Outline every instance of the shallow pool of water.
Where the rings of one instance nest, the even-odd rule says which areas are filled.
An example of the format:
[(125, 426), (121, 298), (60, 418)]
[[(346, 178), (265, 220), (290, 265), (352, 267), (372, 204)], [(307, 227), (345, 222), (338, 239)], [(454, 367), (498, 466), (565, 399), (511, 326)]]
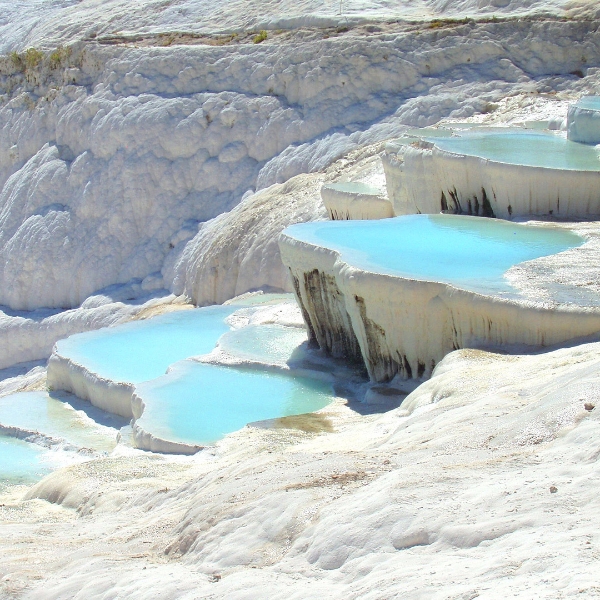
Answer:
[(136, 392), (145, 402), (145, 411), (137, 422), (143, 429), (163, 439), (194, 444), (212, 443), (252, 422), (313, 412), (328, 405), (333, 400), (333, 392), (329, 384), (308, 378), (294, 377), (274, 371), (262, 371), (246, 368), (234, 368), (188, 361), (176, 364), (168, 375), (136, 386)]
[(600, 151), (594, 146), (574, 142), (559, 134), (529, 130), (506, 129), (461, 131), (459, 136), (447, 137), (425, 136), (426, 139), (434, 143), (438, 148), (454, 153), (480, 157), (509, 164), (569, 170), (600, 171)]
[(37, 481), (50, 472), (51, 468), (44, 462), (44, 456), (46, 452), (43, 448), (17, 439), (0, 435), (0, 489), (8, 484), (30, 484)]
[(289, 327), (278, 325), (251, 325), (224, 334), (219, 340), (219, 348), (227, 353), (244, 360), (248, 360), (270, 364), (286, 364), (299, 349), (299, 347), (308, 340), (306, 330), (293, 327)]
[(390, 219), (371, 221), (335, 221), (298, 224), (287, 228), (284, 233), (296, 239), (339, 251), (346, 262), (364, 270), (416, 279), (449, 283), (471, 290), (485, 293), (512, 289), (502, 276), (513, 265), (536, 258), (557, 253), (581, 245), (584, 239), (571, 232), (551, 227), (532, 227), (495, 219), (452, 215), (409, 215)]
[(600, 96), (583, 96), (576, 104), (576, 106), (584, 109), (593, 110), (600, 110)]
[(80, 412), (75, 410), (66, 402), (49, 396), (47, 392), (35, 391), (16, 393), (0, 398), (0, 424), (22, 430), (35, 431), (56, 440), (61, 439), (73, 445), (100, 451), (110, 452), (116, 445), (116, 430), (100, 426)]
[(136, 383), (153, 379), (165, 373), (169, 365), (189, 357), (208, 353), (214, 348), (219, 337), (230, 329), (225, 319), (239, 309), (239, 305), (233, 306), (218, 306), (178, 311), (158, 316), (147, 320), (131, 322), (114, 327), (76, 335), (57, 342), (58, 353), (63, 356), (68, 357), (92, 371), (114, 381)]

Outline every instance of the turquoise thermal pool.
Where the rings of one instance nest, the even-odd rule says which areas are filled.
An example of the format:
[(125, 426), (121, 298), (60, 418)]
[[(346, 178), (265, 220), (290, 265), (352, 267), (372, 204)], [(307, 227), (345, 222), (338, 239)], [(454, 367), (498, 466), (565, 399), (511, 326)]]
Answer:
[(0, 424), (7, 427), (30, 431), (35, 431), (56, 440), (61, 439), (70, 444), (99, 451), (110, 452), (116, 445), (116, 432), (106, 427), (99, 426), (93, 421), (71, 407), (67, 403), (51, 397), (46, 392), (38, 391), (16, 393), (0, 398)]
[(230, 329), (224, 320), (241, 306), (216, 306), (199, 309), (183, 310), (162, 315), (147, 320), (131, 322), (112, 328), (108, 328), (72, 336), (57, 343), (58, 352), (105, 378), (118, 382), (136, 383), (149, 380), (163, 375), (171, 364), (192, 356), (204, 354), (213, 350), (219, 337)]
[(427, 140), (435, 144), (439, 149), (458, 154), (479, 157), (499, 162), (524, 166), (583, 171), (600, 171), (600, 150), (593, 146), (570, 141), (560, 134), (529, 130), (474, 130), (460, 131), (460, 134), (449, 137), (425, 136)]
[(306, 330), (293, 327), (287, 327), (279, 325), (251, 325), (224, 334), (219, 340), (219, 348), (227, 353), (243, 360), (248, 360), (273, 364), (286, 364), (300, 345), (308, 340)]
[(0, 435), (0, 489), (7, 484), (30, 484), (40, 479), (51, 471), (50, 467), (44, 463), (43, 457), (48, 452), (41, 447), (16, 439)]
[(330, 385), (322, 381), (299, 377), (293, 377), (283, 373), (265, 370), (235, 368), (189, 361), (183, 361), (173, 367), (170, 373), (162, 377), (136, 386), (136, 393), (145, 403), (144, 413), (136, 422), (143, 430), (160, 439), (196, 445), (212, 443), (252, 422), (313, 412), (327, 406), (333, 399), (333, 393)]
[(304, 223), (288, 227), (283, 233), (294, 239), (340, 252), (343, 260), (355, 267), (372, 272), (399, 276), (411, 279), (449, 283), (468, 290), (486, 293), (513, 291), (503, 275), (509, 268), (519, 263), (580, 246), (584, 240), (574, 233), (556, 228), (526, 226), (494, 219), (453, 215), (410, 215), (375, 221), (337, 221)]

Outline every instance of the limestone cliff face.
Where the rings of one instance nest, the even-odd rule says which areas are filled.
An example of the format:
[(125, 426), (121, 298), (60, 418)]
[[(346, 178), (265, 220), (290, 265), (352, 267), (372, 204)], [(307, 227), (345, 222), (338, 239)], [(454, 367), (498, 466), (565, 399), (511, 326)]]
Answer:
[(379, 382), (388, 381), (394, 377), (423, 379), (429, 377), (438, 362), (448, 353), (459, 348), (504, 347), (540, 348), (600, 331), (600, 311), (596, 308), (571, 305), (554, 306), (530, 300), (506, 299), (459, 289), (448, 284), (384, 275), (359, 269), (346, 262), (340, 253), (295, 238), (284, 231), (280, 239), (281, 254), (294, 279), (295, 291), (311, 336), (323, 350), (333, 355), (363, 361), (371, 379)]
[[(570, 218), (587, 217), (600, 214), (600, 172), (513, 165), (474, 156), (462, 155), (437, 148), (433, 144), (425, 142), (398, 149), (390, 146), (383, 160), (389, 191), (396, 215), (417, 213), (432, 214), (443, 212), (509, 219), (516, 216), (541, 215)], [(543, 144), (539, 144), (542, 153)]]

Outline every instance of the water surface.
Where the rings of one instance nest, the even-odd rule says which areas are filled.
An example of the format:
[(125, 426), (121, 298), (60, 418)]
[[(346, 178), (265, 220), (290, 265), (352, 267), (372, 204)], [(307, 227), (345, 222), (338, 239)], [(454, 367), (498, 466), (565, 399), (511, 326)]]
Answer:
[(116, 430), (112, 430), (107, 427), (100, 427), (81, 412), (75, 410), (65, 402), (49, 396), (47, 392), (34, 391), (16, 393), (0, 398), (0, 424), (7, 426), (29, 431), (35, 431), (56, 440), (64, 440), (70, 444), (99, 451), (110, 452), (116, 445)]
[(305, 329), (278, 325), (251, 325), (226, 333), (219, 340), (219, 347), (225, 352), (238, 358), (271, 364), (286, 364), (298, 348), (307, 341), (307, 334)]
[(461, 131), (459, 135), (448, 137), (425, 136), (426, 140), (433, 142), (440, 149), (459, 154), (480, 157), (509, 164), (569, 170), (590, 171), (600, 171), (600, 150), (593, 146), (570, 141), (564, 135), (541, 131), (509, 129), (505, 130), (497, 129), (492, 131), (475, 130), (469, 131)]
[(114, 381), (136, 383), (153, 379), (165, 373), (169, 365), (189, 357), (208, 353), (214, 348), (219, 337), (230, 329), (224, 320), (239, 308), (239, 306), (214, 306), (198, 309), (183, 310), (162, 315), (147, 320), (131, 322), (113, 327), (75, 335), (57, 342), (58, 353), (63, 356), (68, 357), (103, 377)]
[(303, 223), (288, 227), (284, 233), (294, 238), (339, 251), (346, 262), (367, 271), (400, 276), (419, 280), (436, 281), (453, 284), (467, 289), (486, 293), (512, 289), (502, 275), (512, 266), (525, 261), (557, 253), (581, 245), (584, 240), (574, 233), (557, 228), (526, 226), (502, 220), (454, 215), (409, 215), (374, 221), (338, 221)]
[(583, 96), (576, 104), (576, 106), (583, 109), (592, 110), (600, 110), (600, 96)]
[(243, 368), (235, 368), (182, 360), (168, 375), (136, 386), (136, 393), (144, 400), (145, 408), (143, 415), (137, 422), (143, 429), (163, 439), (194, 444), (205, 444), (212, 443), (252, 422), (313, 412), (327, 406), (333, 399), (333, 393), (330, 385), (324, 382), (307, 378), (290, 376), (281, 372)]
[(44, 463), (43, 457), (46, 452), (43, 448), (20, 440), (5, 436), (0, 435), (0, 490), (7, 485), (24, 484), (31, 484), (37, 481), (50, 472), (50, 467)]

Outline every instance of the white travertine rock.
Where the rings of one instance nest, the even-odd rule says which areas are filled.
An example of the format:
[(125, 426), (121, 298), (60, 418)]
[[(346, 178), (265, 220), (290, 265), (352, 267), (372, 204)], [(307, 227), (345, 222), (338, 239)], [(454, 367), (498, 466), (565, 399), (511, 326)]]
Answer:
[[(596, 510), (600, 504), (593, 482), (600, 476), (600, 464), (597, 459), (600, 424), (597, 413), (599, 397), (599, 345), (595, 343), (530, 356), (505, 356), (470, 350), (454, 352), (441, 361), (432, 379), (415, 390), (398, 409), (376, 417), (358, 417), (353, 411), (324, 410), (321, 417), (337, 429), (328, 433), (246, 428), (193, 457), (169, 458), (131, 451), (58, 471), (31, 488), (26, 497), (47, 502), (28, 502), (16, 521), (12, 507), (0, 544), (0, 566), (9, 576), (2, 585), (27, 585), (24, 598), (96, 598), (115, 594), (138, 600), (154, 596), (159, 586), (162, 598), (304, 598), (317, 595), (342, 600), (350, 593), (362, 598), (419, 597), (425, 584), (439, 598), (483, 595), (551, 598), (593, 596), (597, 583)], [(40, 522), (47, 524), (41, 537)]]
[(294, 279), (294, 289), (312, 340), (331, 355), (364, 363), (371, 379), (378, 382), (391, 380), (397, 374), (404, 378), (428, 378), (439, 361), (451, 351), (460, 348), (495, 347), (518, 347), (539, 348), (590, 335), (600, 331), (600, 308), (596, 303), (578, 302), (577, 288), (572, 288), (573, 300), (569, 302), (565, 293), (561, 294), (562, 302), (548, 302), (547, 295), (553, 295), (552, 285), (558, 283), (556, 274), (579, 249), (572, 249), (568, 253), (555, 255), (551, 261), (546, 260), (546, 295), (540, 291), (538, 300), (534, 297), (503, 297), (464, 290), (449, 284), (370, 272), (353, 266), (340, 252), (298, 239), (285, 232), (280, 237), (281, 254)]
[[(569, 107), (567, 118), (567, 139), (577, 142), (589, 144), (600, 144), (600, 97), (593, 97), (596, 101), (595, 105), (590, 102), (587, 104), (579, 102), (574, 104)], [(587, 100), (584, 97), (583, 101)]]
[(73, 308), (98, 289), (162, 271), (172, 247), (193, 235), (193, 227), (235, 207), (246, 191), (281, 183), (300, 173), (321, 170), (349, 151), (401, 132), (406, 126), (427, 125), (447, 116), (463, 118), (484, 110), (503, 96), (532, 90), (551, 91), (588, 85), (585, 79), (574, 81), (573, 71), (592, 68), (600, 55), (599, 33), (587, 22), (513, 22), (457, 23), (439, 30), (424, 28), (419, 35), (396, 29), (280, 43), (145, 47), (78, 42), (58, 68), (51, 69), (48, 56), (38, 67), (20, 71), (7, 56), (0, 61), (0, 188), (0, 303), (21, 311), (45, 307)]
[(292, 291), (287, 270), (282, 263), (279, 255), (278, 236), (289, 224), (325, 219), (325, 212), (318, 191), (323, 179), (322, 174), (296, 176), (283, 185), (277, 184), (248, 197), (230, 212), (222, 215), (202, 226), (197, 236), (179, 249), (175, 249), (173, 258), (168, 260), (163, 271), (165, 280), (171, 282), (170, 287), (177, 295), (184, 294), (200, 306), (222, 302), (251, 290), (260, 288)]
[(0, 51), (38, 46), (52, 48), (84, 37), (93, 38), (105, 36), (114, 39), (115, 33), (125, 35), (134, 40), (144, 34), (163, 34), (165, 42), (169, 43), (169, 33), (185, 32), (204, 33), (255, 31), (265, 29), (269, 31), (314, 27), (351, 26), (375, 21), (410, 20), (496, 16), (520, 16), (552, 13), (561, 16), (593, 18), (599, 13), (594, 1), (542, 0), (377, 0), (357, 0), (342, 3), (314, 0), (226, 0), (220, 0), (209, 3), (198, 0), (144, 0), (132, 5), (128, 0), (82, 0), (78, 2), (67, 0), (40, 3), (27, 1), (16, 4), (10, 0), (1, 0), (0, 9), (5, 18), (0, 25)]
[(321, 196), (329, 215), (330, 219), (335, 220), (380, 219), (394, 216), (392, 204), (380, 190), (357, 182), (340, 182), (324, 185), (321, 189)]
[(390, 195), (396, 215), (420, 213), (433, 214), (445, 211), (508, 219), (515, 216), (542, 215), (571, 218), (586, 217), (600, 214), (600, 171), (572, 170), (509, 164), (475, 156), (463, 155), (443, 150), (428, 142), (417, 142), (399, 150), (391, 144), (383, 160)]

